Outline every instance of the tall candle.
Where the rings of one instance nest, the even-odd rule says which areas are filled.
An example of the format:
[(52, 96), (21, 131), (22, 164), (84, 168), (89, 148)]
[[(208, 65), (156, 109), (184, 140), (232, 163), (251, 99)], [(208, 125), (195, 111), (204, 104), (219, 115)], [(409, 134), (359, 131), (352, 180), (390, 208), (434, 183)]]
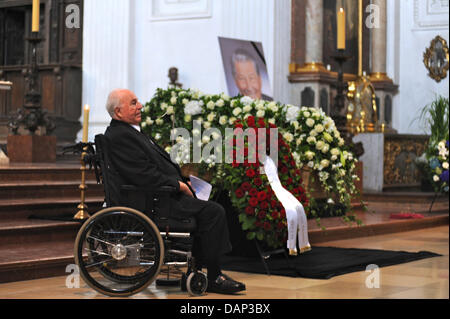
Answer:
[(83, 143), (87, 143), (88, 141), (88, 133), (89, 117), (89, 113), (90, 109), (89, 105), (86, 104), (84, 107), (84, 111), (83, 126), (83, 130), (82, 141)]
[(340, 8), (339, 12), (337, 14), (337, 49), (345, 49), (346, 41), (346, 27), (345, 16), (345, 12), (343, 8)]
[(32, 32), (39, 32), (39, 26), (40, 8), (40, 0), (33, 0), (32, 7)]

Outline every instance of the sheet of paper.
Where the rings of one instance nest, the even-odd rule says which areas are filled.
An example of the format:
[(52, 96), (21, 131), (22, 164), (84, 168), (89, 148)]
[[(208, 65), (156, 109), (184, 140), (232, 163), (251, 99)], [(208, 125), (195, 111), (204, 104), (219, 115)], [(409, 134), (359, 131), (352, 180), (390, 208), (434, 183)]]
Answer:
[(188, 177), (190, 177), (191, 185), (195, 192), (198, 199), (206, 201), (209, 200), (212, 188), (212, 185), (205, 181), (195, 176), (191, 175)]

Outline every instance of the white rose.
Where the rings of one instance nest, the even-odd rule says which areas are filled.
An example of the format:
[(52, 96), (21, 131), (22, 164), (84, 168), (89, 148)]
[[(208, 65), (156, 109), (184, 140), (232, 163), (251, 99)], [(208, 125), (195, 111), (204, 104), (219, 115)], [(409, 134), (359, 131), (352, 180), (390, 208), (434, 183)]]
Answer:
[(174, 104), (172, 105), (176, 104), (177, 100), (177, 98), (176, 97), (172, 97), (170, 100), (171, 104)]
[(267, 121), (271, 124), (275, 124), (275, 120), (276, 119), (272, 118)]
[(207, 119), (210, 123), (211, 122), (215, 119), (216, 115), (215, 113), (210, 113), (209, 115), (208, 113)]
[(184, 98), (182, 101), (182, 102), (185, 106), (189, 101), (188, 99)]
[(206, 120), (203, 124), (203, 126), (206, 130), (207, 129), (211, 127), (211, 123), (207, 121)]
[(296, 120), (297, 120), (298, 117), (300, 112), (300, 108), (296, 106), (289, 106), (286, 113), (286, 119), (288, 122), (292, 122)]
[(159, 140), (161, 138), (161, 134), (160, 133), (156, 133), (155, 138), (157, 140)]
[(324, 166), (322, 167), (327, 168), (329, 166), (330, 162), (327, 160), (325, 159), (321, 161), (321, 166)]
[(324, 131), (324, 127), (320, 124), (318, 124), (315, 126), (315, 130), (319, 133), (323, 132)]
[(202, 141), (205, 145), (206, 144), (210, 142), (210, 137), (208, 136), (203, 136)]
[(442, 165), (442, 166), (444, 169), (448, 169), (449, 167), (449, 163), (448, 162), (444, 162)]
[(235, 107), (237, 108), (234, 108), (232, 113), (233, 113), (234, 116), (238, 116), (242, 111), (243, 110), (239, 107)]
[(316, 142), (316, 138), (312, 136), (310, 136), (307, 138), (307, 142), (310, 144), (312, 144)]
[(339, 149), (335, 148), (334, 148), (330, 150), (331, 154), (336, 156), (340, 154), (340, 153)]
[(302, 137), (298, 138), (297, 137), (296, 143), (298, 147), (301, 143), (302, 143), (303, 139)]
[(254, 100), (250, 97), (249, 96), (246, 96), (242, 97), (240, 101), (241, 101), (242, 104), (247, 105), (251, 104)]
[(149, 117), (147, 117), (146, 121), (145, 121), (147, 125), (151, 125), (155, 122)]
[(246, 105), (245, 107), (244, 105), (243, 112), (248, 113), (252, 110), (252, 106), (250, 105)]
[(316, 145), (316, 149), (318, 150), (322, 150), (325, 145), (325, 143), (321, 140), (317, 142)]
[(215, 105), (214, 101), (209, 101), (206, 106), (207, 108), (213, 110), (215, 106)]
[(308, 116), (309, 118), (311, 114), (309, 113), (311, 112), (306, 111), (303, 113), (304, 116), (308, 118)]
[(228, 117), (226, 116), (221, 116), (219, 119), (219, 124), (224, 125), (227, 123), (228, 119)]
[(311, 162), (308, 162), (307, 166), (311, 168), (315, 167), (314, 166), (314, 162), (313, 161), (309, 161)]
[(156, 119), (156, 124), (158, 125), (162, 125), (164, 121), (161, 119)]
[(161, 110), (166, 110), (168, 105), (166, 103), (162, 103), (160, 106)]
[(186, 122), (190, 122), (192, 118), (193, 117), (189, 114), (186, 114), (184, 117), (184, 121)]
[(286, 141), (291, 142), (293, 141), (294, 137), (292, 134), (287, 132), (287, 133), (284, 134), (283, 137)]
[(221, 136), (219, 133), (215, 132), (212, 133), (213, 140), (216, 140), (220, 138)]
[(315, 137), (318, 135), (317, 131), (314, 129), (310, 131), (309, 135)]
[(261, 118), (264, 117), (265, 113), (265, 111), (263, 110), (259, 110), (256, 114), (256, 116)]
[(315, 122), (312, 118), (308, 118), (306, 121), (307, 126), (309, 127), (313, 127), (315, 123)]
[(196, 115), (201, 114), (203, 111), (198, 101), (190, 101), (185, 107), (184, 112), (185, 114)]
[(147, 123), (145, 122), (141, 122), (141, 127), (144, 129), (147, 125)]
[(315, 155), (315, 153), (310, 151), (307, 151), (305, 154), (306, 158), (311, 161), (314, 157)]
[(331, 158), (332, 161), (336, 161), (338, 157), (336, 155), (332, 155)]
[(294, 125), (295, 130), (298, 130), (299, 128), (299, 122), (295, 120), (295, 121), (292, 122), (293, 127)]
[(167, 114), (170, 115), (174, 113), (174, 107), (172, 106), (168, 106), (167, 110), (166, 111)]
[(433, 178), (434, 181), (437, 182), (440, 180), (440, 179), (438, 175), (434, 175)]
[(216, 106), (220, 107), (224, 106), (224, 100), (223, 99), (219, 99), (216, 103)]
[(328, 152), (329, 150), (329, 145), (327, 144), (326, 143), (322, 149), (322, 153), (324, 153), (324, 154)]
[(233, 125), (236, 120), (237, 120), (236, 117), (231, 117), (228, 122), (230, 124), (228, 125)]

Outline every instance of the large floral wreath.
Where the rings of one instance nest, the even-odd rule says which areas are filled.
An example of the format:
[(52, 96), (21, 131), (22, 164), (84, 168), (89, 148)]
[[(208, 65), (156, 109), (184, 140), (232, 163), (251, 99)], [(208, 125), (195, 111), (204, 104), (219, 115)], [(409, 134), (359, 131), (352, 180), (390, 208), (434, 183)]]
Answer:
[[(154, 138), (170, 152), (175, 143), (187, 146), (170, 153), (180, 165), (192, 162), (192, 154), (193, 140), (201, 147), (224, 136), (226, 128), (237, 128), (262, 127), (263, 121), (266, 128), (279, 128), (279, 175), (284, 187), (296, 196), (305, 207), (309, 217), (318, 216), (314, 198), (302, 186), (300, 169), (307, 168), (315, 173), (328, 197), (326, 205), (333, 206), (337, 201), (349, 211), (352, 199), (357, 193), (354, 182), (357, 177), (354, 172), (357, 159), (349, 152), (332, 119), (319, 109), (286, 105), (239, 96), (232, 98), (224, 94), (211, 95), (188, 89), (171, 88), (166, 90), (158, 89), (154, 96), (143, 108), (141, 126), (143, 131)], [(216, 153), (199, 159), (199, 172), (210, 171), (212, 178), (211, 183), (228, 191), (233, 205), (239, 213), (239, 219), (249, 239), (256, 238), (264, 241), (272, 247), (279, 247), (284, 243), (287, 232), (285, 215), (280, 203), (276, 201), (265, 176), (258, 173), (259, 164), (217, 162)], [(172, 134), (173, 128), (183, 127), (193, 134), (189, 137)], [(210, 127), (219, 129), (209, 134), (205, 134)], [(201, 122), (201, 130), (194, 125), (194, 121)]]

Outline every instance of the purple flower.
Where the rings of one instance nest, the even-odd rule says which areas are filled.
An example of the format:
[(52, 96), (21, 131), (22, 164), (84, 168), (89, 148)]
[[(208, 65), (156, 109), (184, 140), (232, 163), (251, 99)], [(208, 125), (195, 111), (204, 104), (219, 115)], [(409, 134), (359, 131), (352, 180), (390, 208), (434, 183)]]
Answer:
[(440, 179), (444, 182), (448, 182), (449, 180), (449, 172), (450, 171), (446, 170), (440, 175)]

